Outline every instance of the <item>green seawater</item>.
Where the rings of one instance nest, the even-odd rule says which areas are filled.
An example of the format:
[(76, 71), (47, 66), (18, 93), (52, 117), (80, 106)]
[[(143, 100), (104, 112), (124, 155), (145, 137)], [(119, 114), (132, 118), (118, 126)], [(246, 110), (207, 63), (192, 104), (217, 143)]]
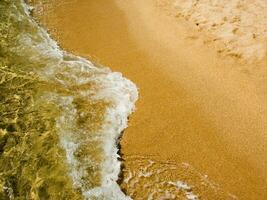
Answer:
[(103, 158), (102, 136), (98, 133), (104, 121), (106, 109), (112, 104), (105, 98), (101, 99), (92, 97), (101, 87), (97, 86), (100, 78), (110, 72), (105, 69), (90, 69), (90, 63), (61, 51), (45, 32), (31, 19), (30, 12), (22, 0), (0, 0), (0, 199), (31, 200), (51, 199), (56, 200), (65, 199), (75, 200), (84, 198), (83, 192), (90, 189), (101, 185), (101, 170)]

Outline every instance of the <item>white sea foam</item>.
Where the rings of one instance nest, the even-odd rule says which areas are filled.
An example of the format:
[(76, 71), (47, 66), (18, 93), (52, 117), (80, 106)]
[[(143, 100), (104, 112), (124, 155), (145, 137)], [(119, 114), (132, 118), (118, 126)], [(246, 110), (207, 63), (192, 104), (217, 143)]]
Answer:
[(205, 196), (211, 199), (237, 199), (234, 195), (222, 190), (219, 185), (210, 180), (209, 178), (198, 171), (191, 165), (187, 163), (164, 162), (156, 160), (154, 156), (137, 156), (127, 156), (127, 165), (124, 169), (124, 179), (122, 185), (123, 188), (127, 190), (128, 194), (138, 199), (146, 199), (150, 200), (159, 199), (165, 200), (166, 199), (178, 199), (197, 200), (201, 198), (205, 192)]
[[(138, 97), (138, 92), (136, 86), (130, 81), (122, 77), (120, 73), (111, 72), (108, 68), (99, 68), (89, 61), (80, 57), (72, 55), (61, 50), (58, 46), (55, 41), (51, 39), (47, 32), (36, 24), (31, 18), (28, 11), (29, 7), (21, 0), (25, 12), (18, 16), (18, 20), (27, 20), (32, 28), (36, 30), (35, 36), (27, 32), (23, 32), (18, 36), (20, 45), (11, 50), (22, 56), (28, 56), (30, 63), (40, 63), (43, 67), (39, 69), (34, 69), (43, 79), (62, 86), (63, 87), (80, 86), (84, 84), (93, 84), (97, 86), (94, 88), (77, 90), (73, 95), (62, 95), (56, 92), (48, 93), (41, 98), (54, 103), (59, 107), (61, 113), (57, 120), (57, 128), (59, 133), (61, 146), (66, 150), (66, 159), (70, 169), (70, 175), (76, 188), (80, 188), (85, 198), (86, 199), (97, 198), (115, 200), (131, 199), (122, 193), (116, 181), (120, 172), (120, 163), (118, 160), (118, 154), (117, 141), (121, 133), (127, 126), (127, 119), (134, 109), (134, 104)], [(104, 101), (110, 103), (105, 113), (104, 120), (101, 127), (93, 137), (84, 138), (79, 136), (85, 134), (83, 129), (79, 129), (76, 124), (78, 113), (74, 105), (74, 95), (94, 101)], [(103, 163), (96, 163), (90, 159), (90, 155), (81, 161), (76, 158), (74, 154), (80, 146), (91, 141), (99, 141), (103, 154)], [(101, 167), (101, 185), (91, 188), (85, 187), (83, 179), (88, 173), (86, 168), (95, 164)]]
[(192, 192), (192, 188), (186, 183), (181, 181), (176, 181), (178, 182), (169, 182), (167, 183), (176, 187), (180, 190), (185, 191), (186, 198), (189, 200), (197, 200), (199, 199), (197, 195), (196, 195)]

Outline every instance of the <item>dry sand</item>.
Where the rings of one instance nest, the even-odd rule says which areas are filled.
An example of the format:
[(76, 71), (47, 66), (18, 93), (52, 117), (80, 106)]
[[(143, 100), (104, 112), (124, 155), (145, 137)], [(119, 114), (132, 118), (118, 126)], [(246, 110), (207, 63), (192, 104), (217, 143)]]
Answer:
[(205, 33), (208, 38), (206, 38), (205, 42), (216, 42), (220, 48), (218, 49), (218, 53), (243, 59), (249, 62), (253, 62), (260, 60), (266, 56), (267, 44), (267, 3), (263, 0), (248, 0), (244, 1), (236, 0), (232, 0), (227, 2), (223, 1), (197, 0), (169, 0), (170, 4), (172, 4), (176, 13), (176, 17), (182, 17), (194, 23), (198, 29)]
[[(137, 112), (130, 118), (129, 127), (124, 133), (121, 142), (121, 151), (125, 166), (121, 185), (124, 190), (135, 199), (159, 199), (164, 196), (168, 199), (193, 199), (195, 194), (202, 199), (234, 199), (234, 195), (240, 199), (267, 199), (267, 150), (266, 75), (266, 59), (263, 46), (259, 54), (250, 53), (243, 56), (230, 56), (226, 54), (220, 55), (217, 51), (224, 47), (225, 52), (236, 48), (228, 45), (205, 41), (217, 36), (215, 32), (209, 31), (207, 23), (204, 31), (195, 26), (196, 12), (202, 9), (195, 9), (193, 17), (173, 17), (182, 11), (191, 13), (184, 7), (171, 7), (173, 1), (139, 0), (100, 0), (96, 1), (80, 0), (52, 1), (38, 8), (40, 20), (49, 30), (63, 48), (76, 54), (83, 56), (110, 67), (114, 70), (122, 72), (124, 76), (135, 82), (140, 89), (140, 98), (137, 104)], [(247, 47), (235, 52), (240, 53), (247, 52)], [(186, 183), (188, 187), (183, 185), (177, 180)], [(238, 40), (233, 45), (240, 45)]]

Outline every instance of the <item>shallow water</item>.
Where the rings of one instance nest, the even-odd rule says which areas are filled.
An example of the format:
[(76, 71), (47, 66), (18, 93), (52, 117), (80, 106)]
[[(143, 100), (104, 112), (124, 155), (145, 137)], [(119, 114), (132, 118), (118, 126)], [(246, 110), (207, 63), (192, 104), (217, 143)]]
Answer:
[(62, 51), (46, 32), (35, 23), (30, 15), (31, 9), (21, 0), (0, 0), (0, 32), (1, 36), (0, 47), (0, 132), (0, 199), (81, 199), (85, 198), (110, 199), (123, 199), (127, 198), (120, 190), (116, 182), (120, 169), (117, 151), (116, 142), (121, 132), (127, 125), (127, 118), (134, 108), (134, 103), (137, 99), (137, 91), (135, 85), (117, 73), (113, 73), (107, 68), (95, 65), (89, 61)]
[[(186, 22), (165, 13), (164, 8), (154, 5), (154, 0), (141, 1), (102, 0), (94, 1), (80, 0), (56, 1), (52, 0), (47, 4), (41, 4), (39, 8), (41, 12), (38, 18), (65, 49), (95, 60), (121, 72), (131, 78), (140, 88), (141, 97), (139, 101), (137, 112), (131, 119), (131, 125), (124, 134), (121, 141), (121, 152), (125, 167), (122, 174), (124, 178), (121, 185), (124, 191), (134, 199), (142, 199), (149, 197), (156, 199), (162, 197), (171, 198), (176, 195), (182, 199), (186, 199), (186, 190), (179, 190), (182, 182), (192, 189), (192, 193), (203, 199), (234, 199), (233, 195), (228, 196), (227, 191), (242, 199), (248, 199), (253, 197), (257, 199), (264, 199), (266, 184), (264, 163), (266, 152), (263, 148), (265, 131), (265, 117), (260, 114), (265, 104), (256, 97), (252, 82), (247, 81), (243, 74), (234, 69), (243, 67), (229, 60), (221, 59), (212, 48), (202, 44), (200, 39), (190, 39), (187, 35), (203, 36), (196, 30), (192, 29)], [(169, 160), (176, 170), (170, 169), (160, 174), (156, 173), (168, 165)], [(151, 168), (147, 167), (150, 161), (155, 162)], [(183, 163), (188, 163), (189, 168), (184, 167)], [(218, 184), (205, 184), (212, 181)], [(256, 139), (256, 134), (260, 137), (260, 141)], [(167, 182), (176, 183), (171, 185)]]

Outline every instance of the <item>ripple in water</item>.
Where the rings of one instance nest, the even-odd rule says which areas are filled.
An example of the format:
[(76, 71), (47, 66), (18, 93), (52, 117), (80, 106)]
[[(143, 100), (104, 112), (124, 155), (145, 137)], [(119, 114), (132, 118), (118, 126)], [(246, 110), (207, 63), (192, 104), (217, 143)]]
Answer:
[(219, 185), (210, 180), (207, 176), (200, 173), (194, 167), (187, 163), (164, 162), (160, 162), (156, 159), (152, 157), (134, 156), (126, 156), (125, 166), (123, 170), (125, 175), (121, 183), (122, 189), (132, 198), (137, 200), (146, 199), (150, 200), (154, 199), (165, 200), (175, 199), (188, 200), (212, 199), (223, 200), (233, 200), (238, 198), (231, 194), (222, 190)]
[(62, 51), (46, 32), (33, 21), (30, 14), (30, 8), (21, 0), (0, 0), (0, 7), (0, 92), (0, 199), (129, 199), (121, 191), (116, 182), (120, 171), (116, 143), (121, 132), (127, 125), (127, 118), (134, 108), (134, 103), (137, 99), (137, 91), (135, 85), (120, 74), (111, 72), (108, 68), (97, 66), (89, 61)]

